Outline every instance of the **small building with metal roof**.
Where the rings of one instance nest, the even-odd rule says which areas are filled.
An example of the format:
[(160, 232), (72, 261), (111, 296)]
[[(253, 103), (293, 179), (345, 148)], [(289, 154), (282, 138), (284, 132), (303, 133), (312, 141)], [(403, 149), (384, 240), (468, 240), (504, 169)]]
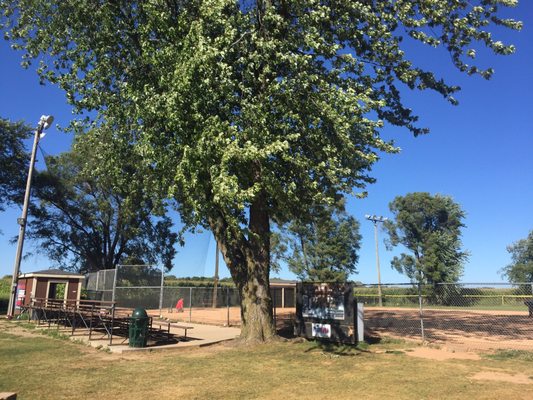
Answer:
[(85, 278), (83, 275), (58, 269), (48, 269), (19, 275), (17, 287), (16, 304), (17, 308), (30, 306), (32, 299), (62, 299), (67, 303), (76, 302), (80, 300), (82, 286), (82, 282)]

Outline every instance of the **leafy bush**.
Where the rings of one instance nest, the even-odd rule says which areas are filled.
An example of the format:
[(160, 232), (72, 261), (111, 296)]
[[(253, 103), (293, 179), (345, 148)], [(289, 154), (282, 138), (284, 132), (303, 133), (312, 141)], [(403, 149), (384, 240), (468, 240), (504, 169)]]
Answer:
[(3, 314), (7, 312), (8, 305), (9, 301), (10, 290), (11, 284), (11, 276), (4, 276), (0, 281), (0, 314)]
[(9, 298), (11, 282), (11, 276), (5, 276), (4, 278), (0, 279), (0, 299), (5, 298)]

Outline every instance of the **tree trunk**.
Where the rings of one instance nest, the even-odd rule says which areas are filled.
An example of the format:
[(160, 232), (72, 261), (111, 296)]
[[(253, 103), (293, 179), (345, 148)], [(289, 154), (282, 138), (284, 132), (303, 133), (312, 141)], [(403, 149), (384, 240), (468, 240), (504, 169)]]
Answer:
[(265, 341), (270, 339), (275, 336), (275, 330), (273, 322), (272, 309), (272, 302), (270, 294), (269, 277), (269, 265), (257, 261), (253, 259), (247, 259), (247, 267), (248, 273), (245, 280), (243, 280), (237, 284), (241, 300), (241, 319), (242, 323), (241, 334), (241, 338), (246, 341)]
[(239, 292), (241, 303), (241, 339), (246, 342), (260, 342), (267, 341), (275, 337), (276, 333), (273, 321), (272, 306), (269, 283), (270, 261), (270, 225), (268, 213), (265, 208), (264, 196), (259, 195), (250, 207), (249, 236), (245, 237), (237, 226), (233, 228), (228, 225), (222, 216), (210, 220), (211, 227), (219, 243), (221, 252)]

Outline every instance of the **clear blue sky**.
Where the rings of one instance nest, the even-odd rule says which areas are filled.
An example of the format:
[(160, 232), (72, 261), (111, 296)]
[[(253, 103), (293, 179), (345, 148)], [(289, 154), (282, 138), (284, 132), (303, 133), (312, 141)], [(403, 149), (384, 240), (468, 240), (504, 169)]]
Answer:
[[(462, 280), (466, 282), (500, 282), (501, 278), (498, 271), (511, 260), (505, 246), (527, 236), (533, 225), (533, 1), (522, 0), (522, 5), (506, 14), (525, 22), (522, 32), (504, 32), (496, 35), (499, 39), (516, 44), (517, 53), (511, 57), (491, 56), (479, 51), (481, 64), (494, 66), (495, 74), (490, 81), (464, 76), (453, 69), (449, 57), (445, 52), (419, 47), (410, 48), (410, 55), (421, 64), (448, 78), (448, 82), (460, 85), (463, 90), (456, 96), (461, 104), (455, 108), (433, 93), (405, 93), (406, 102), (421, 116), (421, 124), (431, 128), (430, 135), (414, 138), (405, 130), (386, 127), (384, 137), (394, 138), (403, 151), (398, 155), (385, 155), (376, 165), (372, 174), (378, 182), (368, 187), (368, 197), (362, 200), (350, 199), (347, 210), (361, 222), (362, 245), (358, 267), (359, 273), (351, 278), (368, 283), (376, 282), (376, 265), (374, 247), (373, 225), (363, 218), (366, 213), (390, 216), (387, 205), (395, 196), (417, 191), (451, 195), (467, 212), (463, 237), (464, 247), (471, 252)], [(35, 126), (41, 114), (53, 114), (58, 125), (66, 126), (73, 117), (61, 91), (49, 85), (40, 87), (35, 71), (20, 68), (20, 55), (11, 50), (5, 41), (0, 41), (0, 116), (13, 120), (23, 120)], [(188, 236), (185, 248), (180, 248), (172, 273), (180, 276), (199, 275), (212, 276), (214, 266), (214, 242), (209, 233)], [(18, 233), (17, 219), (21, 210), (12, 208), (0, 214), (0, 276), (12, 273), (15, 251), (9, 240)], [(68, 150), (72, 137), (52, 127), (41, 144), (46, 153), (53, 154)], [(380, 251), (382, 282), (406, 282), (405, 277), (390, 269), (390, 260), (399, 251), (387, 252), (382, 241), (384, 235), (380, 231)], [(54, 266), (44, 255), (37, 255), (23, 259), (21, 271), (27, 272)], [(289, 271), (282, 271), (277, 277), (295, 278)], [(34, 250), (34, 244), (26, 242), (25, 250)], [(224, 267), (221, 276), (230, 276)], [(37, 168), (44, 168), (40, 161)]]

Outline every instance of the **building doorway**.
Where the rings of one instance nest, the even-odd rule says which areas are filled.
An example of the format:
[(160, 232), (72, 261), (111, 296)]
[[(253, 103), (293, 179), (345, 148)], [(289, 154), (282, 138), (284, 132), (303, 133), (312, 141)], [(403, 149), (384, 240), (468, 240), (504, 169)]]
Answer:
[(67, 283), (65, 282), (49, 282), (48, 294), (47, 298), (49, 299), (60, 300), (65, 300), (66, 298), (66, 289)]

